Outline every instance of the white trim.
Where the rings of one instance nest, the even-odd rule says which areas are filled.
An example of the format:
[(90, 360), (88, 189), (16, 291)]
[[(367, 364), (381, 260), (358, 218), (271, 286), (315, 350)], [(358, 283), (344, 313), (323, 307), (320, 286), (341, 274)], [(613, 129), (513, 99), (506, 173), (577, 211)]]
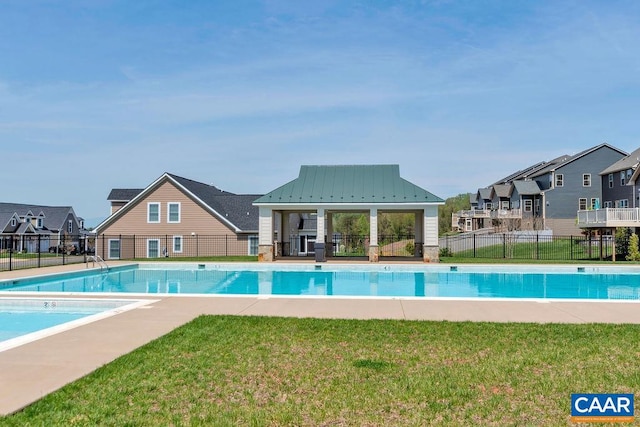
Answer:
[[(180, 223), (181, 221), (181, 202), (167, 202), (167, 223)], [(177, 205), (178, 213), (177, 211), (178, 217), (179, 218), (175, 221), (170, 220), (171, 214), (171, 206), (173, 205)]]
[[(172, 238), (172, 252), (175, 253), (181, 253), (183, 252), (184, 240), (183, 236), (181, 235), (174, 235)], [(180, 249), (178, 250), (176, 250), (176, 239), (179, 239), (180, 241)]]
[[(158, 202), (148, 202), (147, 205), (147, 223), (160, 223), (161, 221), (161, 204)], [(151, 211), (150, 213), (150, 208), (152, 205), (156, 205), (158, 207), (158, 211), (157, 216), (158, 217), (157, 221), (151, 221), (150, 218)]]
[[(259, 236), (257, 235), (249, 235), (248, 238), (248, 245), (247, 254), (250, 256), (257, 256), (259, 252)], [(251, 250), (252, 246), (252, 241), (256, 242), (255, 243), (255, 254), (253, 254)]]
[[(107, 259), (121, 259), (121, 246), (120, 239), (108, 239), (107, 254)], [(111, 257), (111, 243), (113, 242), (118, 242), (118, 256), (116, 257)]]
[[(156, 238), (152, 239), (147, 239), (146, 252), (146, 257), (149, 258), (156, 258), (160, 257), (161, 253), (160, 248), (160, 239), (154, 239)], [(152, 241), (157, 243), (157, 254), (155, 257), (151, 257), (150, 254), (150, 244)]]

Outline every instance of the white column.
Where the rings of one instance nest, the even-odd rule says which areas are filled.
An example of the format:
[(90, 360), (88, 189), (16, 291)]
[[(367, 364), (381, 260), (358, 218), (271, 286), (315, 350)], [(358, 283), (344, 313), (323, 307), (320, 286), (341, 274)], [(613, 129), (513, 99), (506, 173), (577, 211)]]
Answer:
[(438, 207), (435, 205), (429, 205), (424, 210), (424, 242), (423, 242), (425, 246), (439, 246), (438, 233)]
[(317, 211), (317, 215), (316, 242), (323, 243), (325, 242), (324, 237), (326, 233), (325, 232), (325, 209), (323, 208), (318, 208)]
[(378, 226), (377, 219), (378, 215), (377, 208), (370, 208), (370, 235), (369, 237), (371, 246), (378, 246)]
[(259, 207), (259, 245), (273, 245), (273, 226), (272, 209), (264, 207)]

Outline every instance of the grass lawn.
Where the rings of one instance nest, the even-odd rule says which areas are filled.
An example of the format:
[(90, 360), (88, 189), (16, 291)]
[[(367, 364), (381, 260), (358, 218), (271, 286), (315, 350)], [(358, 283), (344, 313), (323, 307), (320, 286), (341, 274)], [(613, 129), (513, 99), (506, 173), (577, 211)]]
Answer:
[(0, 418), (1, 425), (169, 425), (264, 426), (295, 425), (458, 425), (533, 426), (570, 424), (570, 394), (575, 392), (640, 393), (640, 325), (557, 325), (397, 321), (391, 320), (327, 320), (259, 317), (203, 316), (48, 396), (13, 416)]
[[(540, 242), (510, 243), (504, 246), (502, 243), (483, 247), (479, 247), (475, 249), (475, 257), (480, 261), (486, 258), (498, 259), (503, 258), (552, 261), (559, 260), (575, 261), (588, 260), (599, 260), (600, 254), (600, 250), (598, 246), (594, 244), (589, 253), (589, 247), (585, 245), (583, 241), (578, 242), (577, 240), (569, 238), (564, 239), (560, 238), (556, 238), (553, 242)], [(469, 249), (455, 253), (454, 257), (474, 257), (474, 249)], [(603, 258), (611, 257), (612, 246), (610, 245), (603, 245)]]

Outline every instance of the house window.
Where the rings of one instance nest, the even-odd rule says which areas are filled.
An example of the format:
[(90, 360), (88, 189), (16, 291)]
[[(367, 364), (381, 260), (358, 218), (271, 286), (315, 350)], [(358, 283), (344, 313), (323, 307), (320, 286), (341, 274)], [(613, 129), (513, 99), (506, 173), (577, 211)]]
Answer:
[(579, 198), (579, 210), (586, 210), (587, 208), (587, 199), (585, 198)]
[(179, 223), (180, 221), (180, 208), (181, 206), (179, 202), (171, 202), (173, 203), (168, 203), (167, 222), (170, 223)]
[(43, 219), (41, 218), (37, 218), (37, 227), (38, 229), (42, 229), (43, 227)]
[(72, 232), (73, 234), (73, 220), (68, 220), (67, 228), (67, 232), (71, 234)]
[(612, 203), (611, 201), (607, 201), (605, 202), (604, 203), (604, 208), (610, 208), (612, 207)]
[(626, 199), (621, 199), (619, 202), (619, 207), (622, 208), (628, 208), (628, 200)]
[(182, 253), (182, 236), (173, 236), (173, 252), (176, 253)]
[(555, 186), (558, 187), (563, 187), (563, 174), (558, 174), (556, 175), (556, 179)]
[(620, 178), (621, 186), (624, 186), (626, 182), (626, 178), (625, 171), (621, 171), (620, 174)]
[(158, 203), (148, 203), (148, 223), (159, 223), (160, 221), (160, 204)]
[(591, 185), (591, 174), (583, 174), (583, 187), (590, 187)]
[(531, 212), (532, 210), (532, 201), (531, 199), (528, 199), (524, 200), (524, 211), (527, 212)]
[(158, 258), (160, 254), (159, 247), (160, 249), (160, 243), (159, 239), (148, 239), (147, 242), (147, 257), (150, 258)]
[(252, 255), (254, 256), (258, 255), (258, 236), (253, 235), (248, 237), (248, 245), (249, 243), (248, 251), (248, 255)]
[(12, 218), (11, 221), (11, 226), (14, 227), (16, 226), (17, 222), (15, 218)]
[(500, 202), (501, 209), (509, 209), (509, 201), (504, 201), (504, 200)]
[(485, 202), (485, 209), (490, 210), (493, 208), (493, 204), (491, 202), (487, 202), (486, 204)]
[(591, 198), (591, 209), (597, 209), (599, 206), (599, 198)]
[(614, 177), (613, 173), (609, 173), (611, 174), (608, 174), (608, 180), (609, 188), (613, 188), (614, 184)]
[(108, 255), (109, 259), (119, 259), (120, 257), (120, 240), (111, 240), (111, 238), (108, 242), (109, 251)]

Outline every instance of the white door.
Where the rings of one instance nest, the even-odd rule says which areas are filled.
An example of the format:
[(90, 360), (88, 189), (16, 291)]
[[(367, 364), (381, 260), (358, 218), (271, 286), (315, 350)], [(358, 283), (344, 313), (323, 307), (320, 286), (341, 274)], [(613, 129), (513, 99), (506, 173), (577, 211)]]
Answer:
[(158, 258), (160, 254), (159, 251), (159, 239), (151, 239), (147, 240), (147, 257), (150, 258)]

